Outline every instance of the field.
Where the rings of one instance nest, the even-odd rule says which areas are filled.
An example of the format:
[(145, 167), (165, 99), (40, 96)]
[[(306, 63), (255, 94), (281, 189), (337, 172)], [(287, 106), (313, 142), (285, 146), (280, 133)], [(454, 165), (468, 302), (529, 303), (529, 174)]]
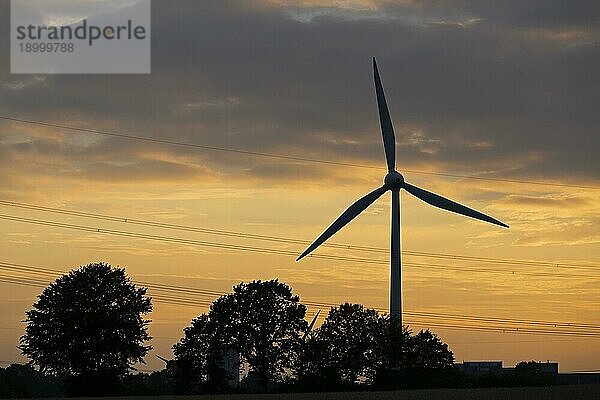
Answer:
[[(530, 388), (454, 389), (443, 389), (379, 392), (316, 393), (286, 394), (227, 395), (185, 396), (176, 396), (175, 398), (183, 400), (222, 400), (226, 399), (247, 400), (355, 400), (370, 399), (385, 400), (389, 399), (416, 400), (457, 400), (461, 399), (472, 400), (529, 400), (533, 399), (556, 400), (591, 400), (600, 399), (600, 384), (592, 385), (576, 385)], [(139, 396), (136, 400), (157, 400), (166, 397), (149, 397)], [(130, 399), (132, 397), (124, 398), (113, 397), (109, 400)]]

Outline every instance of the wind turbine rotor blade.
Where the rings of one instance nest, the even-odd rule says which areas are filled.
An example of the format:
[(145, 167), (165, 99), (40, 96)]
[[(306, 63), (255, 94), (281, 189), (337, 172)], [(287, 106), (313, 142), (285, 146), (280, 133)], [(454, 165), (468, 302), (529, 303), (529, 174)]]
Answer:
[(310, 253), (338, 231), (363, 211), (385, 193), (388, 189), (385, 185), (369, 193), (354, 203), (345, 211), (295, 260), (298, 261)]
[(494, 218), (475, 210), (438, 195), (405, 182), (403, 188), (413, 195), (425, 202), (436, 207), (463, 215), (476, 219), (504, 227), (509, 229), (509, 226)]
[(166, 364), (168, 364), (170, 360), (167, 359), (159, 355), (155, 354), (155, 356)]
[(307, 329), (307, 330), (303, 336), (303, 340), (307, 339), (306, 338), (312, 330), (318, 318), (321, 311), (322, 310), (318, 310), (314, 317), (310, 323)]
[(390, 172), (395, 170), (395, 136), (383, 88), (377, 66), (375, 58), (373, 58), (374, 77), (377, 99), (380, 122), (388, 170)]

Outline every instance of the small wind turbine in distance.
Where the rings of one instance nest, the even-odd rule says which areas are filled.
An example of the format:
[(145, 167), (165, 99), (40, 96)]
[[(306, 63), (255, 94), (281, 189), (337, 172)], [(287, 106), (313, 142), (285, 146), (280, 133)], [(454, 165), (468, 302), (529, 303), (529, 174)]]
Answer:
[(318, 318), (321, 311), (322, 310), (318, 310), (307, 328), (307, 329), (303, 336), (302, 340), (305, 341), (312, 330)]
[(390, 287), (390, 315), (402, 322), (401, 293), (401, 261), (400, 212), (400, 190), (403, 189), (425, 202), (436, 207), (507, 228), (507, 225), (496, 219), (436, 194), (412, 185), (405, 181), (403, 175), (396, 171), (395, 152), (395, 137), (392, 124), (375, 58), (373, 58), (374, 79), (383, 141), (387, 163), (388, 172), (384, 179), (384, 185), (374, 190), (355, 202), (330, 225), (295, 261), (298, 261), (314, 250), (348, 223), (389, 190), (392, 194), (391, 211), (391, 264)]

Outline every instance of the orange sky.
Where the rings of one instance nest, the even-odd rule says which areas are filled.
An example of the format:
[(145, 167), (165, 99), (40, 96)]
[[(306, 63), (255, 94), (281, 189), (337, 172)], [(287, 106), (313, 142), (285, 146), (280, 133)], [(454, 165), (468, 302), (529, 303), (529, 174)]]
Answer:
[[(238, 281), (278, 278), (292, 286), (303, 299), (327, 303), (356, 302), (384, 309), (388, 306), (388, 268), (386, 254), (323, 248), (316, 253), (379, 259), (382, 265), (309, 258), (296, 264), (293, 256), (260, 254), (105, 235), (5, 221), (1, 222), (1, 261), (64, 270), (92, 261), (105, 261), (125, 267), (135, 280), (194, 287), (225, 292)], [(93, 183), (95, 196), (78, 191), (86, 182), (67, 182), (28, 177), (29, 182), (51, 196), (46, 200), (33, 193), (28, 203), (168, 223), (307, 240), (312, 240), (347, 204), (377, 184), (377, 171), (372, 171), (372, 182), (340, 187), (306, 183), (294, 187), (273, 184), (260, 189), (247, 185), (235, 186), (226, 180), (202, 184), (188, 183), (186, 189), (166, 182), (140, 186), (132, 182), (115, 185)], [(512, 224), (509, 231), (441, 212), (403, 194), (403, 249), (415, 251), (586, 264), (595, 262), (597, 245), (589, 242), (597, 232), (585, 223), (585, 215), (599, 215), (597, 193), (578, 194), (563, 190), (541, 195), (525, 185), (514, 185), (523, 195), (516, 196), (485, 188), (487, 183), (416, 178), (415, 182), (483, 210)], [(404, 309), (408, 311), (475, 315), (528, 320), (598, 323), (597, 304), (599, 289), (593, 278), (594, 271), (471, 262), (404, 256)], [(457, 359), (501, 359), (510, 364), (523, 359), (558, 360), (563, 370), (595, 369), (597, 337), (521, 335), (431, 328), (449, 343)], [(300, 252), (304, 246), (160, 229), (70, 217), (3, 206), (1, 214), (155, 235)], [(331, 242), (387, 248), (389, 231), (389, 199), (386, 195), (337, 235)], [(22, 330), (21, 319), (40, 289), (2, 284), (2, 359), (21, 360), (14, 346)], [(155, 354), (170, 356), (170, 347), (191, 319), (207, 308), (155, 303), (151, 329)], [(433, 270), (415, 267), (411, 263), (449, 266), (454, 269)], [(571, 240), (556, 239), (569, 228)], [(161, 365), (148, 356), (149, 367), (155, 368)], [(463, 267), (491, 273), (456, 271)], [(582, 220), (570, 229), (565, 221)], [(469, 325), (464, 321), (442, 321), (436, 322)], [(578, 206), (562, 208), (567, 199)], [(435, 317), (422, 317), (435, 325)], [(413, 324), (415, 330), (427, 324)], [(16, 273), (3, 270), (2, 275)]]
[[(307, 2), (302, 4), (278, 1), (255, 6), (271, 17), (282, 38), (266, 43), (258, 27), (255, 51), (231, 50), (231, 59), (189, 60), (185, 50), (172, 64), (164, 65), (160, 37), (153, 58), (153, 74), (147, 77), (31, 77), (7, 75), (7, 58), (3, 56), (0, 94), (1, 114), (67, 125), (119, 131), (147, 137), (371, 166), (376, 168), (347, 167), (234, 154), (121, 139), (0, 120), (0, 215), (199, 241), (282, 250), (281, 255), (110, 235), (0, 219), (0, 262), (63, 270), (99, 260), (125, 267), (134, 280), (225, 292), (242, 280), (280, 278), (306, 301), (338, 304), (347, 300), (387, 310), (389, 269), (386, 253), (323, 247), (315, 253), (369, 259), (371, 263), (312, 258), (293, 262), (305, 245), (158, 228), (29, 210), (7, 205), (8, 201), (172, 224), (311, 241), (352, 202), (381, 184), (385, 168), (367, 50), (352, 51), (342, 35), (331, 34), (332, 48), (324, 51), (323, 37), (313, 45), (306, 32), (305, 67), (311, 74), (285, 66), (286, 40), (299, 47), (292, 31), (314, 23), (313, 30), (360, 29), (384, 12), (409, 12), (412, 2), (398, 2), (399, 11), (385, 8), (378, 2)], [(410, 96), (401, 92), (419, 71), (403, 69), (400, 43), (386, 64), (385, 54), (378, 59), (397, 133), (399, 169), (573, 185), (559, 186), (465, 179), (405, 171), (405, 180), (496, 217), (512, 227), (507, 230), (442, 211), (402, 193), (402, 247), (407, 251), (544, 262), (559, 266), (471, 261), (403, 255), (403, 304), (406, 320), (414, 330), (429, 326), (449, 344), (457, 360), (503, 360), (507, 366), (528, 359), (559, 361), (561, 371), (600, 369), (600, 333), (595, 336), (534, 335), (433, 327), (438, 324), (496, 328), (504, 325), (428, 316), (415, 317), (415, 313), (425, 313), (566, 322), (600, 325), (599, 245), (600, 196), (594, 138), (582, 105), (567, 116), (546, 114), (548, 127), (540, 115), (553, 110), (554, 102), (570, 101), (586, 90), (582, 82), (560, 82), (565, 97), (546, 95), (526, 113), (511, 108), (524, 93), (505, 91), (502, 72), (492, 74), (500, 81), (483, 94), (454, 93), (464, 104), (432, 104), (419, 109), (405, 98), (436, 96), (416, 89)], [(15, 347), (23, 330), (22, 319), (42, 289), (0, 282), (0, 362), (25, 361)], [(208, 308), (156, 301), (151, 318), (152, 347), (145, 370), (163, 366), (154, 354), (171, 357), (170, 349), (191, 319)], [(382, 248), (389, 247), (389, 194), (385, 195), (330, 240), (334, 243)], [(254, 9), (232, 4), (212, 16), (198, 10), (196, 16), (206, 23), (240, 13), (264, 23)], [(522, 57), (520, 49), (509, 49), (509, 37), (519, 34), (525, 50), (531, 45), (530, 30), (519, 26), (502, 37), (507, 57)], [(317, 55), (336, 49), (364, 62), (345, 68), (343, 59), (321, 61)], [(486, 80), (476, 75), (487, 68), (483, 60), (459, 87), (474, 88)], [(263, 73), (259, 55), (282, 57), (282, 65)], [(544, 62), (569, 47), (554, 41), (539, 58)], [(19, 275), (14, 269), (0, 268), (0, 277), (14, 276), (51, 282), (48, 276)], [(339, 19), (305, 22), (306, 15), (335, 12)], [(481, 16), (483, 23), (455, 28), (461, 32), (501, 23)], [(568, 28), (542, 26), (534, 40), (572, 40), (567, 38), (540, 39), (542, 33)], [(488, 93), (502, 99), (474, 112)], [(440, 28), (437, 23), (416, 36), (428, 44), (428, 34)], [(235, 56), (244, 63), (246, 76), (236, 76)], [(312, 110), (305, 102), (332, 95)], [(277, 82), (259, 94), (264, 76)], [(222, 68), (231, 68), (229, 80), (215, 78)], [(487, 11), (474, 9), (464, 15), (476, 18)], [(477, 58), (473, 43), (465, 52)], [(456, 89), (448, 88), (437, 94), (448, 96)], [(442, 61), (451, 56), (438, 49)], [(580, 69), (591, 67), (582, 57)], [(426, 19), (421, 9), (412, 16)], [(548, 77), (556, 73), (548, 62)], [(390, 26), (375, 24), (383, 33)], [(591, 332), (573, 327), (568, 332)], [(327, 77), (310, 81), (321, 72)], [(358, 126), (354, 114), (364, 117)], [(522, 74), (509, 68), (507, 74)]]

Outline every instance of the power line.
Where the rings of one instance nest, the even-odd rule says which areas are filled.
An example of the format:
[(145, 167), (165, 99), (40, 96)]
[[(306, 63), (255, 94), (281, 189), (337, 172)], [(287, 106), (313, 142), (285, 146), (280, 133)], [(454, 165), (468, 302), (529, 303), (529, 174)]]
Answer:
[[(446, 323), (437, 323), (426, 321), (407, 320), (406, 323), (426, 327), (433, 327), (441, 329), (459, 330), (482, 331), (500, 333), (522, 334), (541, 335), (566, 336), (572, 336), (592, 338), (598, 338), (600, 334), (596, 333), (571, 331), (549, 330), (508, 327), (497, 327), (470, 325), (458, 325)], [(181, 306), (188, 306), (193, 307), (202, 306), (206, 307), (208, 305), (203, 302), (198, 302), (165, 296), (149, 296), (156, 299), (160, 303), (171, 304)], [(46, 283), (42, 281), (32, 281), (16, 278), (8, 278), (0, 276), (0, 282), (22, 285), (40, 287), (45, 287)]]
[(460, 325), (445, 324), (426, 322), (411, 321), (410, 323), (421, 326), (428, 327), (433, 327), (441, 329), (466, 330), (481, 331), (489, 331), (503, 333), (526, 334), (530, 334), (568, 336), (598, 337), (598, 335), (594, 333), (558, 331), (529, 329), (522, 328), (506, 327), (508, 328), (500, 327), (468, 326)]
[[(557, 332), (557, 329), (585, 329), (594, 331), (600, 329), (600, 325), (582, 323), (532, 320), (520, 320), (509, 318), (503, 318), (476, 316), (460, 314), (444, 314), (425, 312), (414, 312), (406, 311), (405, 315), (413, 317), (412, 322), (424, 325), (440, 324), (440, 318), (442, 325), (455, 328), (457, 325), (449, 325), (443, 320), (458, 320), (478, 323), (485, 322), (495, 324), (506, 324), (500, 329), (507, 330), (516, 330), (522, 332), (527, 332), (532, 329), (513, 325), (528, 325), (539, 326), (544, 329), (553, 328), (552, 332)], [(206, 290), (195, 288), (136, 281), (136, 284), (147, 287), (152, 290), (157, 290), (162, 293), (151, 296), (163, 302), (172, 304), (194, 306), (210, 306), (214, 300), (214, 296), (221, 296), (228, 293), (223, 292)], [(37, 274), (54, 276), (67, 273), (60, 270), (9, 263), (0, 262), (0, 269)], [(318, 307), (322, 309), (339, 306), (337, 304), (308, 301), (301, 301), (304, 305)], [(2, 278), (15, 280), (22, 279), (29, 279), (25, 282), (30, 284), (34, 283), (46, 285), (47, 283), (38, 279), (25, 277), (2, 276)], [(209, 295), (212, 299), (200, 299), (180, 296), (182, 294), (188, 295), (193, 294), (204, 296)], [(436, 318), (437, 322), (432, 322), (426, 319), (428, 317)], [(470, 327), (474, 325), (463, 325), (461, 329)], [(179, 297), (173, 296), (170, 292), (178, 293)], [(375, 309), (381, 312), (386, 312), (380, 309)], [(541, 330), (536, 328), (536, 332)]]
[[(382, 170), (383, 168), (369, 165), (339, 162), (326, 160), (276, 154), (243, 150), (224, 147), (196, 144), (171, 140), (151, 138), (119, 132), (102, 130), (64, 125), (46, 122), (18, 118), (7, 116), (0, 116), (0, 119), (13, 122), (42, 126), (114, 137), (176, 146), (240, 154), (293, 161), (298, 161), (308, 163), (315, 163), (348, 167), (365, 168)], [(591, 186), (521, 180), (487, 177), (473, 176), (449, 173), (430, 172), (417, 170), (403, 169), (404, 172), (445, 177), (486, 181), (512, 183), (544, 186), (565, 187), (598, 190), (600, 187), (596, 186)]]
[[(458, 330), (478, 331), (502, 333), (537, 335), (570, 336), (574, 336), (590, 338), (600, 338), (600, 333), (574, 331), (558, 330), (536, 329), (515, 327), (511, 326), (507, 327), (472, 325), (460, 325), (448, 323), (440, 323), (418, 320), (409, 318), (405, 321), (410, 325), (415, 325), (423, 327), (432, 327), (441, 329)], [(196, 301), (160, 295), (152, 295), (151, 298), (156, 299), (158, 303), (167, 304), (171, 304), (179, 306), (198, 307), (198, 306), (209, 307), (211, 303), (200, 301)], [(21, 284), (17, 279), (8, 280), (4, 277), (0, 277), (0, 282), (4, 282), (16, 284)], [(32, 282), (23, 282), (31, 286), (35, 284)], [(37, 287), (44, 286), (44, 284), (38, 284)]]
[[(246, 251), (265, 254), (291, 256), (295, 257), (297, 253), (293, 251), (260, 247), (240, 245), (216, 242), (204, 241), (157, 235), (146, 234), (80, 225), (62, 223), (51, 221), (0, 214), (0, 219), (36, 225), (55, 227), (99, 234), (105, 234), (173, 243), (239, 251)], [(432, 270), (448, 270), (460, 272), (474, 272), (507, 275), (516, 275), (546, 277), (579, 278), (596, 277), (596, 275), (572, 274), (544, 273), (506, 271), (502, 271), (489, 269), (481, 269), (466, 267), (458, 267), (446, 265), (432, 264), (423, 264), (406, 262), (402, 265), (409, 267), (420, 268)], [(339, 256), (324, 254), (311, 254), (308, 258), (312, 258), (379, 265), (387, 265), (387, 261), (370, 258), (366, 258)]]
[(465, 346), (478, 345), (499, 344), (503, 344), (510, 345), (526, 343), (543, 343), (566, 342), (582, 341), (586, 341), (589, 339), (581, 339), (575, 340), (571, 338), (562, 338), (560, 339), (547, 339), (542, 341), (538, 339), (528, 340), (514, 340), (498, 341), (494, 340), (490, 341), (479, 341), (459, 342), (451, 341), (451, 346)]
[[(506, 318), (500, 318), (465, 315), (431, 313), (425, 312), (415, 312), (405, 311), (404, 314), (418, 316), (429, 316), (437, 318), (447, 318), (471, 320), (488, 321), (511, 323), (522, 323), (552, 326), (557, 327), (583, 327), (596, 329), (600, 329), (600, 325), (587, 324), (568, 322), (529, 320), (528, 321)], [(137, 284), (151, 288), (168, 291), (173, 291), (181, 294), (186, 293), (205, 296), (219, 296), (227, 294), (226, 292), (174, 285), (170, 285), (146, 282), (140, 281), (136, 281)], [(67, 273), (60, 270), (37, 267), (19, 264), (0, 262), (0, 269), (6, 268), (6, 269), (53, 276)], [(303, 301), (303, 304), (310, 306), (323, 307), (336, 307), (338, 304), (310, 301)], [(385, 312), (385, 310), (374, 308), (381, 312)]]
[(429, 316), (437, 318), (442, 318), (446, 317), (454, 319), (482, 321), (488, 322), (509, 323), (550, 326), (557, 327), (578, 327), (596, 329), (600, 329), (600, 325), (587, 324), (581, 323), (559, 322), (553, 321), (531, 320), (524, 321), (512, 318), (505, 318), (487, 317), (468, 315), (444, 314), (440, 314), (424, 312), (406, 312), (404, 314), (416, 316)]
[[(102, 220), (121, 223), (183, 231), (222, 236), (284, 243), (306, 245), (312, 243), (306, 240), (241, 232), (223, 230), (175, 224), (162, 223), (132, 218), (123, 217), (58, 208), (4, 200), (0, 200), (0, 205), (4, 206), (51, 213)], [(403, 254), (418, 257), (436, 258), (497, 264), (533, 266), (546, 266), (554, 268), (585, 269), (599, 270), (600, 266), (586, 264), (566, 263), (499, 258), (483, 257), (438, 253), (404, 250)], [(379, 247), (361, 246), (333, 243), (324, 243), (322, 246), (347, 250), (354, 250), (386, 254), (390, 253), (388, 249)]]
[[(152, 297), (163, 302), (171, 304), (193, 306), (191, 307), (196, 307), (199, 305), (203, 306), (208, 307), (212, 304), (212, 301), (194, 299), (190, 298), (175, 297), (171, 295), (158, 294), (160, 295), (153, 295)], [(34, 278), (19, 276), (16, 277), (12, 276), (0, 276), (0, 277), (9, 281), (9, 283), (19, 283), (22, 279), (30, 285), (40, 285), (45, 286), (47, 283), (44, 281)], [(137, 284), (146, 286), (151, 290), (156, 288), (151, 284), (144, 284), (141, 282), (137, 282)], [(307, 301), (302, 304), (308, 305)], [(55, 276), (54, 274), (51, 275)]]
[[(124, 237), (136, 238), (157, 241), (222, 249), (238, 251), (245, 251), (266, 254), (288, 256), (297, 256), (296, 252), (287, 250), (241, 245), (188, 239), (158, 235), (154, 235), (80, 225), (62, 223), (51, 221), (0, 214), (0, 219), (36, 225), (55, 227), (99, 234), (106, 234)], [(573, 274), (544, 273), (505, 271), (464, 267), (458, 267), (446, 265), (432, 264), (423, 264), (406, 262), (402, 264), (407, 267), (421, 268), (429, 270), (448, 270), (460, 272), (472, 272), (518, 276), (516, 275), (543, 277), (579, 278), (597, 277), (595, 275)], [(330, 255), (328, 254), (311, 254), (308, 258), (312, 258), (379, 265), (387, 265), (387, 261), (379, 260), (371, 258), (362, 258)]]

